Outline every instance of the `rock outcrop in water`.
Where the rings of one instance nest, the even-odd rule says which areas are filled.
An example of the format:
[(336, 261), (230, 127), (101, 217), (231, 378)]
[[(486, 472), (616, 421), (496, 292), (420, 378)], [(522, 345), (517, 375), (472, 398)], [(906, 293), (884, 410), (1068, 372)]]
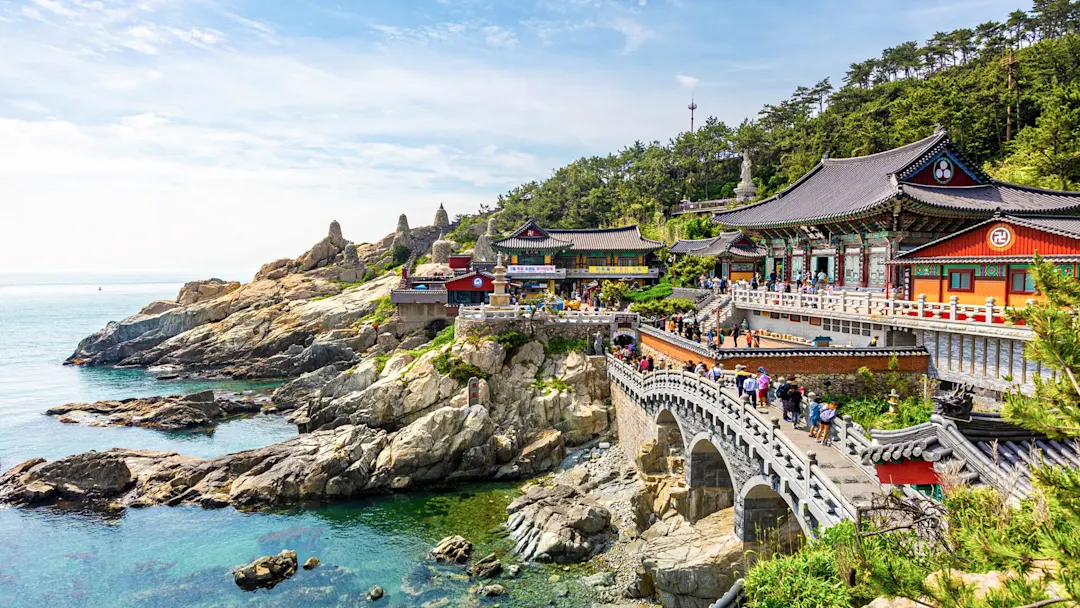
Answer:
[(236, 398), (217, 398), (212, 390), (181, 396), (159, 396), (144, 398), (100, 401), (92, 403), (72, 403), (47, 409), (46, 415), (57, 417), (63, 422), (80, 423), (101, 426), (135, 426), (165, 430), (179, 430), (208, 427), (223, 419), (245, 414), (258, 413), (269, 400), (250, 397)]
[(238, 568), (234, 573), (234, 578), (236, 585), (247, 591), (253, 591), (260, 588), (270, 589), (296, 573), (298, 562), (296, 551), (284, 550), (276, 556), (264, 556), (257, 559), (248, 565)]
[(286, 377), (302, 374), (336, 362), (354, 362), (359, 353), (374, 345), (377, 337), (372, 329), (356, 323), (373, 312), (399, 280), (391, 273), (357, 286), (349, 285), (364, 278), (368, 263), (362, 260), (356, 245), (343, 238), (339, 224), (333, 222), (326, 237), (296, 259), (282, 259), (263, 266), (253, 281), (244, 285), (216, 280), (188, 282), (173, 301), (153, 302), (137, 314), (109, 325), (83, 340), (65, 363), (83, 365), (173, 366), (191, 369), (217, 369), (224, 375), (238, 377)]
[(396, 433), (363, 426), (347, 425), (303, 435), (281, 443), (211, 459), (186, 458), (173, 453), (114, 450), (81, 454), (49, 462), (39, 459), (21, 463), (0, 478), (0, 504), (52, 504), (91, 498), (111, 498), (110, 507), (193, 504), (208, 507), (234, 506), (246, 509), (350, 497), (489, 477), (497, 471), (495, 427), (485, 408), (473, 406), (460, 408), (444, 407), (426, 415)]
[(584, 561), (600, 550), (611, 538), (614, 532), (611, 526), (611, 513), (574, 487), (562, 485), (549, 488), (533, 488), (525, 495), (515, 500), (507, 509), (509, 516), (507, 524), (512, 539), (516, 542), (514, 550), (523, 560), (542, 562), (571, 563)]

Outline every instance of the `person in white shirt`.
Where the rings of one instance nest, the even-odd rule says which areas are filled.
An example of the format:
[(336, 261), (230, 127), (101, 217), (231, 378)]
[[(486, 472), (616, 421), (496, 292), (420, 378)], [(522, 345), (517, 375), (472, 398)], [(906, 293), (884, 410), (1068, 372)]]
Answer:
[(751, 404), (756, 408), (757, 406), (757, 401), (758, 383), (756, 375), (750, 375), (744, 380), (743, 385), (744, 394), (749, 395)]
[(715, 362), (709, 372), (708, 377), (710, 380), (717, 381), (723, 376), (724, 368), (719, 362)]

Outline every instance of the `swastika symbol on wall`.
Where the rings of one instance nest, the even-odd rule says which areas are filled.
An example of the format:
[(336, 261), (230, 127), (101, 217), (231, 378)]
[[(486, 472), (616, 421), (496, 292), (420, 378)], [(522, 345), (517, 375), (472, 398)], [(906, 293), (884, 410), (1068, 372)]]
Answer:
[(1012, 231), (1008, 226), (1003, 225), (999, 225), (992, 228), (988, 235), (988, 242), (991, 248), (998, 251), (1002, 251), (1009, 248), (1012, 244), (1014, 239)]

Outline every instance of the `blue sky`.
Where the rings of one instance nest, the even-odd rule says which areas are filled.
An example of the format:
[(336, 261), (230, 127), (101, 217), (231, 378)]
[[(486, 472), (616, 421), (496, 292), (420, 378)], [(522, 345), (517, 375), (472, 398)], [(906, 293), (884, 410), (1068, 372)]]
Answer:
[(439, 201), (453, 214), (471, 211), (521, 182), (544, 178), (554, 168), (583, 155), (603, 154), (638, 140), (666, 139), (689, 126), (686, 105), (693, 94), (701, 116), (714, 115), (732, 124), (826, 76), (838, 85), (848, 64), (876, 55), (884, 47), (1004, 16), (1031, 3), (1014, 0), (802, 1), (756, 0), (444, 0), (333, 2), (194, 0), (0, 0), (0, 270), (156, 270), (249, 275), (264, 261), (298, 254), (324, 235), (330, 219), (340, 220), (346, 237), (359, 242), (377, 239), (392, 230), (398, 213), (407, 213), (413, 225), (429, 224)]

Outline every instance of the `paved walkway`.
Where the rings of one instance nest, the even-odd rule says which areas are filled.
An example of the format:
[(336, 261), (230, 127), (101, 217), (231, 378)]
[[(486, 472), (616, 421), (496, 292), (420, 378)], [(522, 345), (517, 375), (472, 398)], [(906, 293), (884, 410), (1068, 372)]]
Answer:
[[(766, 409), (760, 408), (755, 411), (763, 418), (777, 417), (780, 421), (779, 431), (803, 453), (814, 452), (817, 458), (818, 465), (852, 504), (858, 507), (869, 506), (873, 496), (882, 493), (884, 489), (875, 476), (868, 473), (862, 466), (846, 456), (834, 445), (824, 446), (809, 436), (806, 427), (806, 418), (801, 418), (798, 429), (793, 429), (792, 424), (783, 420), (783, 412), (776, 401)], [(737, 399), (737, 392), (733, 389), (723, 389), (731, 396)]]

